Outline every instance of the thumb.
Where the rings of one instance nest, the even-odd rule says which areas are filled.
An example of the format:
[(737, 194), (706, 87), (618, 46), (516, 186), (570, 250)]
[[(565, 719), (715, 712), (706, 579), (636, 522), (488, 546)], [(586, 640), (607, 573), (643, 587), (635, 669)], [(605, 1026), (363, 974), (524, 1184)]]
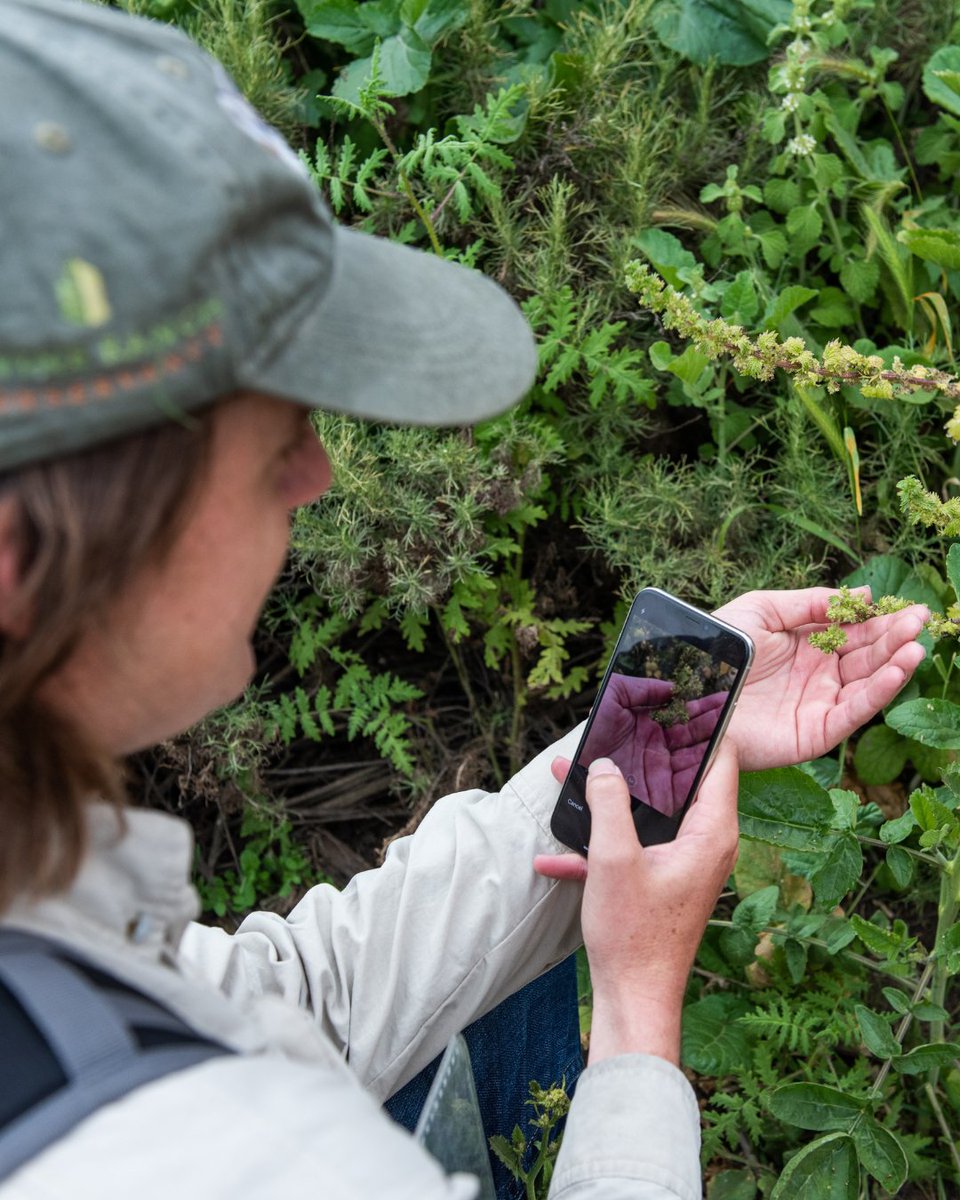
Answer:
[(636, 845), (638, 840), (631, 813), (631, 799), (629, 790), (620, 770), (610, 758), (598, 758), (590, 764), (586, 785), (586, 797), (591, 815), (591, 829), (589, 849), (590, 858), (603, 857), (615, 857), (622, 853), (624, 846)]

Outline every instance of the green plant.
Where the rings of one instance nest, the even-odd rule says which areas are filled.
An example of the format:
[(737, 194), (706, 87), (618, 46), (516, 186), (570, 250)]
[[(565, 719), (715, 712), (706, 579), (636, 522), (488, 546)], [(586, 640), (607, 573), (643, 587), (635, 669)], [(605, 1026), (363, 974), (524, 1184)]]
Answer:
[(530, 1097), (525, 1103), (533, 1108), (533, 1115), (526, 1124), (530, 1133), (525, 1133), (519, 1125), (515, 1126), (510, 1139), (498, 1134), (490, 1138), (490, 1147), (497, 1157), (523, 1186), (527, 1200), (541, 1200), (547, 1195), (561, 1139), (554, 1135), (557, 1127), (569, 1110), (570, 1104), (564, 1081), (545, 1089), (532, 1080), (529, 1086)]

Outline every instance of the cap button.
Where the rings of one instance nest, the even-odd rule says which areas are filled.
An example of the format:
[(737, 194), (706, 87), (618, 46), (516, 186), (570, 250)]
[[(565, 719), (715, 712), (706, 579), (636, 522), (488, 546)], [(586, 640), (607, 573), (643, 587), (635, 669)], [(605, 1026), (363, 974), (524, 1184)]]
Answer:
[(72, 148), (72, 143), (66, 129), (60, 124), (53, 122), (41, 122), (34, 127), (33, 133), (34, 139), (40, 147), (50, 153), (57, 154), (64, 154)]

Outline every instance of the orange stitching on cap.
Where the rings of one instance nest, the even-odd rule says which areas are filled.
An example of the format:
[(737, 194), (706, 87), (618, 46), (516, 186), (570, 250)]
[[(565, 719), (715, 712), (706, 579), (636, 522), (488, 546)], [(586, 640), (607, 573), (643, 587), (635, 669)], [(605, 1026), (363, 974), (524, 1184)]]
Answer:
[(83, 404), (87, 397), (87, 388), (85, 384), (81, 383), (74, 383), (68, 387), (66, 393), (69, 404), (79, 405)]
[(173, 374), (180, 373), (184, 368), (185, 364), (183, 356), (178, 354), (169, 354), (163, 359), (162, 368), (164, 374)]
[(92, 383), (92, 388), (94, 395), (98, 398), (108, 398), (114, 392), (114, 385), (112, 380), (106, 376), (98, 376)]
[(117, 378), (119, 387), (127, 391), (136, 385), (136, 376), (132, 371), (128, 370), (121, 371)]
[(221, 326), (218, 324), (212, 324), (206, 332), (206, 339), (209, 345), (219, 348), (223, 343), (223, 335)]
[(36, 393), (28, 390), (0, 390), (0, 410), (11, 410), (26, 411), (36, 407), (37, 399)]

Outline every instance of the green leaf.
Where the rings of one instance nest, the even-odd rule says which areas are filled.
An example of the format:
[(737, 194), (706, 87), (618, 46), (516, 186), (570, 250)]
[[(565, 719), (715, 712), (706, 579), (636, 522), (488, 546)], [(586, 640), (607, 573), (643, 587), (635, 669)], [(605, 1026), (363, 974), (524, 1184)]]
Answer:
[(796, 768), (782, 768), (763, 772), (746, 773), (741, 776), (739, 799), (741, 835), (793, 850), (827, 851), (832, 844), (831, 824), (834, 814), (833, 804), (828, 793), (807, 774)]
[(946, 559), (946, 571), (947, 577), (958, 598), (960, 598), (960, 543), (954, 543), (949, 550)]
[(792, 981), (796, 984), (802, 980), (806, 972), (808, 952), (808, 945), (796, 938), (787, 938), (784, 944), (784, 954), (788, 972)]
[(891, 846), (885, 857), (886, 864), (897, 887), (903, 889), (909, 886), (914, 876), (914, 857), (898, 846)]
[(936, 799), (932, 791), (925, 786), (910, 794), (910, 807), (917, 823), (924, 832), (946, 828), (952, 832), (960, 827), (960, 823), (953, 811)]
[(775, 25), (788, 22), (792, 8), (788, 0), (667, 0), (654, 11), (653, 24), (657, 35), (666, 46), (694, 63), (705, 63), (713, 59), (719, 63), (740, 66), (760, 62), (769, 56), (768, 38)]
[(779, 896), (779, 889), (776, 883), (753, 892), (739, 903), (733, 911), (732, 920), (736, 926), (757, 934), (768, 926), (773, 917), (777, 907)]
[(955, 115), (960, 115), (960, 47), (951, 45), (942, 47), (933, 55), (924, 68), (922, 79), (923, 90), (930, 100)]
[(686, 1006), (683, 1011), (681, 1059), (684, 1065), (701, 1074), (719, 1076), (738, 1072), (746, 1067), (750, 1057), (751, 1036), (748, 1029), (737, 1020), (750, 1010), (750, 1005), (740, 997), (728, 994), (715, 993)]
[(848, 893), (859, 879), (863, 868), (863, 856), (858, 839), (853, 833), (848, 832), (838, 835), (827, 853), (824, 863), (811, 879), (820, 906), (831, 909)]
[(819, 538), (849, 557), (856, 557), (856, 551), (834, 533), (822, 525), (789, 508), (773, 503), (768, 503), (760, 506), (808, 533)]
[(886, 717), (887, 724), (896, 731), (925, 745), (941, 749), (960, 749), (960, 706), (950, 701), (924, 697), (897, 705)]
[(844, 289), (856, 302), (863, 303), (869, 301), (874, 295), (879, 279), (879, 265), (875, 258), (868, 260), (853, 258), (847, 258), (840, 270), (840, 280)]
[(798, 285), (790, 285), (782, 290), (771, 303), (764, 317), (763, 324), (764, 329), (779, 329), (788, 317), (819, 294), (817, 290)]
[(804, 1129), (816, 1131), (846, 1130), (868, 1109), (868, 1102), (848, 1095), (840, 1090), (822, 1084), (806, 1083), (789, 1083), (781, 1086), (765, 1094), (765, 1099), (768, 1109), (781, 1121)]
[(886, 822), (880, 827), (879, 834), (880, 840), (889, 845), (893, 845), (902, 841), (909, 835), (916, 826), (916, 819), (912, 811), (908, 810), (899, 817)]
[(788, 214), (786, 220), (787, 233), (795, 244), (795, 248), (800, 251), (807, 249), (815, 243), (822, 232), (823, 222), (815, 204), (809, 204), (792, 209)]
[(670, 285), (676, 288), (682, 288), (685, 281), (680, 272), (689, 272), (699, 267), (696, 258), (673, 234), (658, 228), (650, 228), (633, 237), (633, 242), (649, 259), (652, 264)]
[(860, 1186), (860, 1172), (854, 1144), (848, 1133), (835, 1132), (818, 1139), (805, 1147), (789, 1160), (770, 1194), (770, 1200), (857, 1200)]
[(427, 43), (432, 46), (443, 35), (462, 25), (470, 13), (461, 0), (428, 0), (424, 3), (420, 0), (404, 0), (401, 11), (404, 22), (412, 26), (417, 34)]
[(912, 946), (916, 939), (911, 937), (901, 927), (903, 922), (896, 922), (893, 930), (884, 929), (864, 919), (857, 914), (853, 914), (849, 919), (850, 925), (865, 946), (878, 956), (886, 961), (894, 961), (905, 951)]
[[(404, 26), (398, 34), (381, 41), (378, 63), (384, 94), (391, 96), (403, 96), (419, 91), (428, 81), (432, 60), (430, 48), (414, 30)], [(351, 62), (341, 73), (332, 90), (334, 96), (357, 103), (361, 89), (371, 75), (372, 55)]]
[(941, 935), (936, 948), (936, 958), (945, 959), (948, 973), (954, 975), (960, 972), (960, 924), (954, 924)]
[(894, 1059), (893, 1066), (901, 1074), (915, 1075), (924, 1073), (930, 1070), (953, 1066), (960, 1053), (960, 1047), (951, 1044), (935, 1043), (914, 1048), (907, 1054)]
[(771, 178), (764, 184), (763, 194), (766, 205), (775, 212), (784, 214), (799, 205), (801, 197), (800, 186), (792, 180), (781, 178)]
[(890, 987), (884, 987), (882, 992), (886, 1000), (897, 1013), (904, 1015), (911, 1010), (909, 998), (903, 992), (898, 989)]
[(757, 1183), (752, 1171), (745, 1169), (719, 1171), (713, 1178), (708, 1186), (707, 1200), (755, 1200), (757, 1193)]
[(864, 1044), (871, 1053), (880, 1058), (885, 1059), (901, 1055), (902, 1048), (893, 1034), (886, 1019), (863, 1005), (856, 1005), (855, 1011), (861, 1030)]
[[(366, 10), (376, 6), (358, 4), (356, 0), (297, 0), (308, 33), (314, 38), (343, 45), (353, 55), (367, 55), (371, 51), (378, 32), (371, 22), (371, 13)], [(399, 16), (390, 32), (395, 32), (400, 26)]]
[(854, 1128), (852, 1132), (857, 1155), (862, 1167), (879, 1182), (886, 1191), (892, 1194), (898, 1193), (906, 1180), (909, 1167), (906, 1155), (899, 1141), (893, 1133), (881, 1125), (871, 1116), (866, 1116)]
[(875, 725), (866, 730), (859, 738), (854, 754), (854, 768), (860, 781), (867, 786), (875, 786), (889, 784), (899, 776), (907, 762), (908, 754), (908, 742), (893, 729), (885, 725)]
[(724, 290), (721, 306), (721, 315), (726, 319), (749, 327), (758, 313), (759, 303), (752, 273), (745, 270), (739, 272)]
[(947, 270), (957, 270), (960, 266), (960, 235), (955, 231), (947, 229), (900, 230), (897, 235), (897, 240), (908, 248), (912, 254)]
[(857, 825), (861, 810), (860, 797), (856, 792), (839, 788), (830, 788), (828, 790), (835, 813), (833, 824), (833, 828), (837, 830), (854, 830)]
[(904, 561), (892, 555), (879, 555), (872, 558), (860, 568), (850, 573), (842, 582), (852, 587), (870, 585), (874, 601), (885, 595), (895, 595), (914, 602), (924, 604), (933, 609), (940, 609), (942, 605), (939, 595), (927, 582)]

